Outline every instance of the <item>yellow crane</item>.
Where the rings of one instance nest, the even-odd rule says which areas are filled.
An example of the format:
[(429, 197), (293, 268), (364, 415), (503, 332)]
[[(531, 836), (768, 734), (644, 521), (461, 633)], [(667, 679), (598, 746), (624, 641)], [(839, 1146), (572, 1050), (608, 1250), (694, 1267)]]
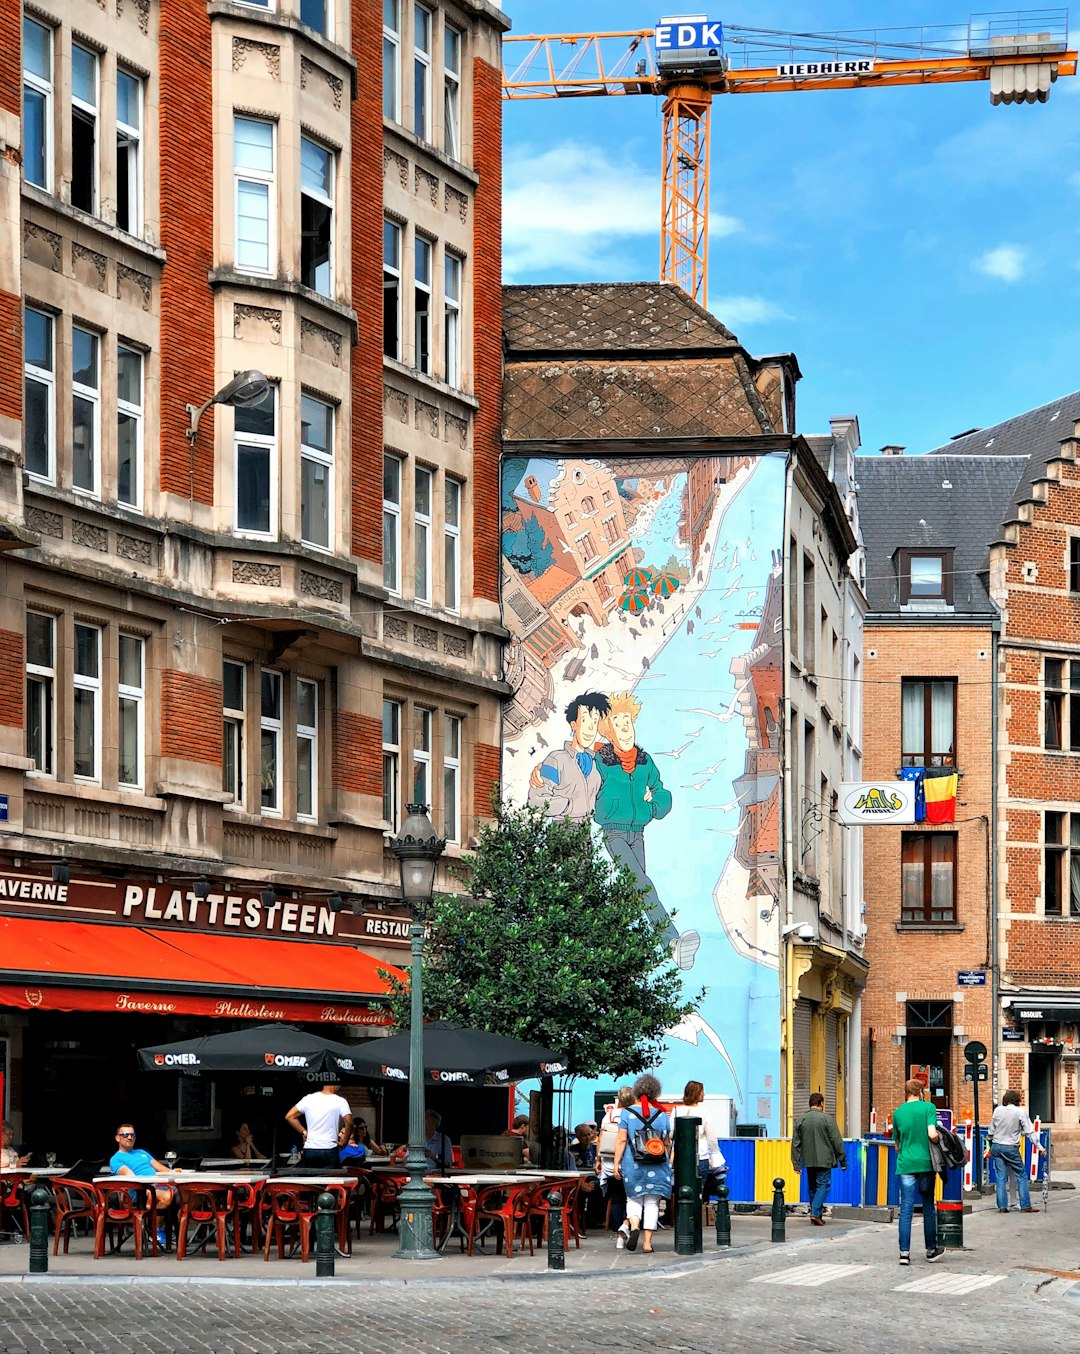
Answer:
[(648, 94), (663, 98), (661, 229), (661, 277), (676, 283), (702, 304), (708, 299), (709, 117), (714, 95), (846, 89), (884, 89), (900, 86), (989, 81), (992, 103), (1045, 102), (1056, 77), (1076, 74), (1077, 52), (1069, 48), (1066, 8), (978, 14), (962, 24), (855, 30), (832, 33), (793, 33), (723, 24), (699, 14), (661, 19), (653, 29), (504, 37), (503, 98), (509, 100)]

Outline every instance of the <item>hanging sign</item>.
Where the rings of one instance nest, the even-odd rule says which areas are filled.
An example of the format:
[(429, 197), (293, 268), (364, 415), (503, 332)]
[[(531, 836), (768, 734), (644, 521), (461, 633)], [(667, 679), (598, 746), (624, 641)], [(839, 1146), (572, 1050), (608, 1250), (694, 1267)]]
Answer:
[(873, 781), (871, 782), (841, 783), (838, 810), (841, 824), (865, 826), (915, 823), (915, 784), (909, 781)]

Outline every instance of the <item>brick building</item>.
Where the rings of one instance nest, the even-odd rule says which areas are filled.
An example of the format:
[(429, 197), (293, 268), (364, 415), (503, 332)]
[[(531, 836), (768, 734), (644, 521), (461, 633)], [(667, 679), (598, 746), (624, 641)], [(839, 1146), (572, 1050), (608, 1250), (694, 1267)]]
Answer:
[[(161, 1), (48, 0), (0, 19), (0, 497), (0, 943), (0, 1023), (10, 1109), (27, 1141), (76, 1102), (98, 1114), (92, 1044), (120, 1100), (128, 1093), (113, 1048), (161, 1037), (161, 1011), (177, 1026), (203, 1014), (334, 1020), (340, 1027), (378, 1019), (376, 959), (402, 958), (402, 924), (380, 911), (397, 896), (397, 869), (383, 842), (413, 798), (429, 802), (452, 864), (487, 810), (498, 773), (502, 669), (497, 512), (500, 411), (500, 37), (508, 21), (487, 0), (366, 0)], [(239, 373), (264, 373), (270, 392), (260, 403), (207, 403)], [(21, 1069), (50, 1062), (58, 1069), (34, 1090)]]

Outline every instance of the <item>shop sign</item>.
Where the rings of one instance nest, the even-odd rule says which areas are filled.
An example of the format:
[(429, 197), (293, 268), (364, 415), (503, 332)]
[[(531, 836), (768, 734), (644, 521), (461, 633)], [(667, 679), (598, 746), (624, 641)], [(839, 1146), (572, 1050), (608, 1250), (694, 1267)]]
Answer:
[(915, 823), (915, 784), (909, 781), (874, 781), (841, 784), (838, 808), (840, 821), (845, 824), (867, 826)]
[(324, 1001), (235, 999), (181, 992), (144, 993), (119, 990), (101, 991), (75, 987), (27, 987), (12, 984), (0, 986), (0, 1007), (62, 1011), (93, 1011), (140, 1014), (196, 1015), (267, 1022), (296, 1021), (381, 1026), (391, 1023), (388, 1014), (382, 1009), (329, 1004)]

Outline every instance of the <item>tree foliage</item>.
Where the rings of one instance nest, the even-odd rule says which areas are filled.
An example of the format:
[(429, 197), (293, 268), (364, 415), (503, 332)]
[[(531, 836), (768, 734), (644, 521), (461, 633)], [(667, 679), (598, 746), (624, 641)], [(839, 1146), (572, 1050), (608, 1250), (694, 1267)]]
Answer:
[[(619, 1077), (644, 1070), (658, 1061), (663, 1032), (694, 1008), (683, 996), (680, 974), (629, 870), (614, 866), (594, 842), (589, 824), (549, 819), (538, 809), (500, 806), (494, 823), (482, 828), (477, 851), (464, 859), (461, 876), (470, 893), (438, 897), (432, 901), (424, 962), (424, 1003), (426, 1019), (444, 1019), (541, 1044), (565, 1056), (574, 1074)], [(408, 993), (398, 991), (392, 1003), (396, 1021), (409, 1024)]]

